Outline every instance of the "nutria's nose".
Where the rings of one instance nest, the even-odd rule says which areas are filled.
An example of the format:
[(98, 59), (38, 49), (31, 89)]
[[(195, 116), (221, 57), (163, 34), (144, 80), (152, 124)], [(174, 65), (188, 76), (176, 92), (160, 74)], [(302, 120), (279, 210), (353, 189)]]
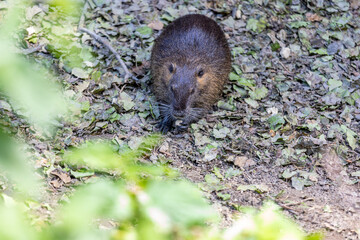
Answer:
[(173, 107), (174, 111), (181, 111), (182, 109), (181, 105), (179, 104), (174, 104)]
[(174, 107), (173, 116), (177, 118), (181, 118), (185, 116), (185, 111), (181, 109), (175, 109)]

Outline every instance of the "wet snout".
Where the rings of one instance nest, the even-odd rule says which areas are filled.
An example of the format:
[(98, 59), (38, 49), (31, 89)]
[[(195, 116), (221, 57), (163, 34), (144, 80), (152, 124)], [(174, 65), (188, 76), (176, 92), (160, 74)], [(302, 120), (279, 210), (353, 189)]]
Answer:
[(173, 95), (172, 110), (173, 116), (177, 118), (182, 118), (185, 116), (188, 102), (189, 96), (184, 86), (173, 85), (171, 90), (172, 90)]
[(178, 119), (181, 119), (185, 117), (186, 111), (184, 110), (175, 110), (175, 107), (173, 111), (173, 116)]

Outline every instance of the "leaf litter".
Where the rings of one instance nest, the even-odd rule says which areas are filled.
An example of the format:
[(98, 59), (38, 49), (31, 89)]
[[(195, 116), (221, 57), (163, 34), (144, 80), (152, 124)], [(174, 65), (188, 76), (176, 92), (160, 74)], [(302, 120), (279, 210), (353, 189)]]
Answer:
[[(159, 119), (159, 110), (154, 97), (150, 90), (151, 76), (149, 69), (151, 47), (163, 28), (176, 18), (189, 13), (199, 13), (207, 15), (216, 20), (225, 31), (232, 51), (233, 69), (223, 95), (213, 112), (192, 126), (184, 133), (169, 133), (158, 148), (145, 160), (154, 163), (166, 162), (180, 171), (183, 176), (198, 184), (224, 215), (224, 225), (229, 225), (230, 214), (241, 206), (259, 206), (267, 199), (272, 199), (283, 207), (284, 211), (309, 232), (323, 230), (327, 239), (359, 238), (360, 202), (360, 154), (359, 140), (360, 128), (360, 6), (357, 0), (268, 1), (264, 0), (234, 2), (230, 1), (182, 1), (172, 2), (164, 0), (156, 2), (136, 0), (120, 2), (110, 1), (93, 1), (85, 15), (84, 26), (107, 40), (120, 56), (134, 76), (127, 80), (124, 79), (125, 72), (111, 52), (86, 34), (73, 33), (64, 19), (53, 19), (45, 2), (28, 8), (26, 16), (29, 21), (25, 38), (29, 47), (44, 43), (47, 47), (32, 56), (46, 65), (54, 65), (63, 80), (66, 93), (71, 97), (73, 114), (64, 120), (64, 127), (58, 130), (54, 140), (42, 138), (28, 131), (33, 150), (45, 158), (45, 151), (39, 147), (42, 142), (48, 143), (51, 152), (57, 155), (65, 148), (78, 145), (89, 139), (110, 139), (120, 145), (135, 146), (141, 137), (156, 132), (156, 123)], [(93, 177), (95, 173), (86, 169), (70, 170), (57, 158), (39, 166), (46, 172), (58, 199), (65, 195), (63, 188), (70, 188), (84, 178)], [(10, 105), (2, 99), (0, 110), (11, 119), (6, 126), (19, 122), (13, 114)], [(48, 54), (56, 59), (49, 62)], [(70, 43), (64, 48), (61, 41)], [(43, 27), (45, 32), (38, 31)]]

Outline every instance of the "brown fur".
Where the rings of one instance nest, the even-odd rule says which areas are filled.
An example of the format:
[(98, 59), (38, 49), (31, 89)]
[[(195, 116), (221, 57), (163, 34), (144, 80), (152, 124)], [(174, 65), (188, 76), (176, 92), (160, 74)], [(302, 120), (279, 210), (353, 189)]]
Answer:
[(197, 14), (191, 14), (179, 18), (167, 26), (161, 34), (156, 40), (151, 55), (151, 69), (153, 77), (153, 91), (159, 102), (162, 118), (160, 128), (162, 132), (166, 132), (172, 128), (176, 119), (181, 119), (184, 129), (191, 123), (196, 121), (206, 113), (219, 98), (223, 88), (223, 85), (227, 82), (229, 73), (231, 69), (231, 56), (229, 47), (223, 32), (216, 22), (206, 16)]

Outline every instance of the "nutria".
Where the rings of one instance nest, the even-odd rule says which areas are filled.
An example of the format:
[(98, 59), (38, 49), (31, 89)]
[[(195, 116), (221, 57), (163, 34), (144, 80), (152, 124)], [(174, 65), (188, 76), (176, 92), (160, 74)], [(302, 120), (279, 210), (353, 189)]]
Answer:
[(227, 80), (231, 67), (231, 55), (225, 35), (217, 23), (208, 17), (198, 14), (191, 14), (178, 18), (167, 26), (156, 40), (152, 50), (151, 59), (151, 70), (153, 78), (153, 82), (152, 89), (158, 101), (162, 119), (159, 125), (161, 131), (165, 133), (173, 128), (176, 120), (182, 120), (179, 129), (186, 129), (189, 124), (195, 122), (211, 109), (213, 105), (218, 99)]

